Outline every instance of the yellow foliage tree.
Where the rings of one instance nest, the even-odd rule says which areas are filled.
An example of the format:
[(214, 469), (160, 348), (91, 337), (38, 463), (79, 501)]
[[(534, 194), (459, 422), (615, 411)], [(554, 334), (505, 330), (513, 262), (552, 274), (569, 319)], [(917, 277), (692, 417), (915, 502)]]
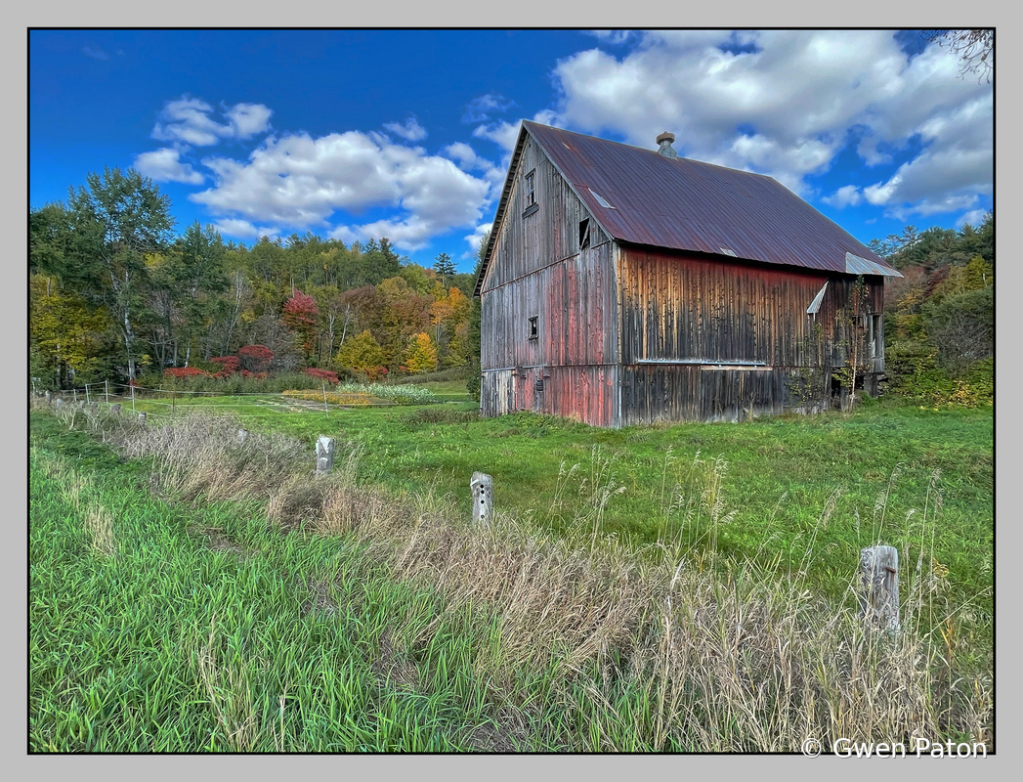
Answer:
[(437, 349), (427, 332), (420, 332), (412, 337), (405, 352), (405, 365), (410, 373), (417, 374), (436, 370), (438, 362)]
[(59, 384), (67, 380), (67, 369), (80, 373), (94, 366), (102, 351), (99, 336), (112, 325), (103, 310), (92, 309), (79, 297), (61, 292), (55, 279), (44, 275), (32, 275), (30, 282), (30, 335), (32, 347), (44, 365), (54, 371)]

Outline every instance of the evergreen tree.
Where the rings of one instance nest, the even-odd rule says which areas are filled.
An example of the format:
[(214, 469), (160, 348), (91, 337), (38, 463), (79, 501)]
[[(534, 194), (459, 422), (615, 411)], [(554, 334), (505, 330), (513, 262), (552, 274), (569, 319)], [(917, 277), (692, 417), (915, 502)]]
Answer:
[(436, 258), (432, 268), (439, 274), (449, 279), (455, 275), (457, 270), (449, 255), (442, 252)]

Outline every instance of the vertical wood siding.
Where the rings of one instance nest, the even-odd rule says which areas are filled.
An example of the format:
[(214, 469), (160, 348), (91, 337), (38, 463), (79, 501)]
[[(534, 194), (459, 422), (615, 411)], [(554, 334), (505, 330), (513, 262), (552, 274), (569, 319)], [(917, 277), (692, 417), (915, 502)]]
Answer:
[[(515, 411), (531, 411), (573, 418), (598, 426), (615, 426), (618, 387), (619, 301), (615, 280), (614, 247), (584, 206), (532, 140), (527, 140), (512, 188), (509, 207), (495, 245), (493, 260), (481, 288), (481, 365), (482, 371), (481, 410), (485, 416)], [(538, 210), (524, 217), (522, 178), (532, 170)], [(590, 219), (588, 247), (580, 249), (580, 221)], [(530, 340), (530, 318), (537, 318), (537, 338)]]
[[(749, 415), (779, 413), (796, 405), (790, 388), (809, 369), (815, 386), (826, 394), (832, 371), (847, 362), (850, 339), (849, 326), (839, 314), (849, 301), (856, 278), (802, 270), (762, 266), (624, 247), (620, 252), (622, 387), (620, 421), (622, 425), (660, 420), (740, 420)], [(866, 279), (870, 312), (881, 313), (883, 306), (883, 280), (872, 277)], [(806, 310), (826, 281), (829, 285), (816, 317), (805, 314)], [(824, 403), (823, 399), (798, 402), (813, 407)]]

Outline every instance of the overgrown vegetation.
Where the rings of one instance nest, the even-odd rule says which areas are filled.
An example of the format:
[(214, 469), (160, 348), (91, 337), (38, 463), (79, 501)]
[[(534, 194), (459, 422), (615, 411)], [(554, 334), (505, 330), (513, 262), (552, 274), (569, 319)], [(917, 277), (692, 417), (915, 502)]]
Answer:
[(872, 248), (903, 273), (904, 278), (891, 280), (886, 287), (885, 332), (887, 369), (890, 380), (886, 393), (935, 405), (965, 405), (992, 404), (994, 396), (994, 217), (989, 211), (978, 229), (966, 224), (959, 232), (935, 228), (919, 233), (909, 225), (901, 235), (870, 243)]
[[(74, 412), (32, 413), (30, 741), (38, 751), (265, 750), (797, 751), (803, 739), (881, 741), (910, 736), (992, 743), (990, 572), (962, 591), (965, 569), (942, 552), (948, 544), (990, 566), (990, 536), (967, 542), (956, 508), (963, 501), (990, 501), (990, 472), (969, 472), (961, 450), (984, 414), (896, 410), (856, 427), (862, 416), (730, 426), (639, 428), (610, 434), (534, 416), (475, 422), (468, 411), (453, 407), (355, 412), (338, 435), (338, 463), (332, 476), (313, 479), (310, 438), (253, 430), (242, 446), (235, 435), (240, 421), (206, 414), (161, 419), (157, 425)], [(544, 450), (562, 459), (545, 493), (496, 469), (498, 516), (489, 528), (470, 526), (462, 496), (449, 498), (438, 459), (462, 430), (478, 441), (513, 446), (525, 464)], [(863, 630), (852, 591), (857, 557), (830, 573), (829, 549), (855, 528), (858, 543), (896, 542), (903, 562), (904, 632), (894, 639)], [(825, 488), (825, 501), (793, 482), (788, 496), (770, 496), (776, 511), (751, 533), (760, 549), (746, 552), (726, 541), (753, 522), (751, 467), (720, 452), (730, 441), (761, 464), (790, 458), (847, 479), (839, 462), (814, 466), (805, 453), (864, 456), (854, 467), (869, 490)], [(907, 429), (924, 439), (932, 425), (947, 433), (945, 448), (889, 471), (871, 438), (882, 426), (906, 450)], [(645, 489), (657, 498), (649, 544), (608, 529), (617, 507)], [(417, 481), (380, 487), (379, 436), (392, 431), (412, 458), (394, 467), (419, 474)], [(658, 481), (644, 472), (604, 434), (622, 436), (636, 454), (659, 454)], [(786, 455), (796, 440), (812, 433), (817, 447)], [(872, 497), (869, 505), (843, 502), (848, 495)], [(298, 432), (298, 416), (276, 419)]]

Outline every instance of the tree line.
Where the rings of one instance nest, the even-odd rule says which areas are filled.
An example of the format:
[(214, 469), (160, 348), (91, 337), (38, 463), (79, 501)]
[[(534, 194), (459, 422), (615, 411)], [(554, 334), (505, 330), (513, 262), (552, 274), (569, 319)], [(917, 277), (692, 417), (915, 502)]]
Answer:
[(194, 223), (174, 237), (170, 201), (151, 180), (132, 170), (107, 169), (87, 176), (85, 186), (70, 189), (68, 199), (29, 212), (30, 371), (45, 387), (66, 387), (108, 379), (134, 383), (140, 376), (277, 372), (310, 369), (367, 379), (467, 365), (478, 359), (478, 326), (474, 345), (471, 338), (475, 274), (458, 273), (448, 254), (441, 253), (429, 269), (398, 255), (387, 238), (349, 245), (307, 233), (282, 239), (263, 238), (250, 247), (224, 240), (213, 227)]
[[(309, 233), (278, 239), (263, 238), (250, 247), (224, 240), (213, 227), (194, 223), (174, 237), (170, 201), (149, 179), (132, 170), (107, 169), (87, 176), (85, 186), (70, 189), (67, 203), (53, 203), (30, 212), (30, 372), (44, 387), (61, 388), (109, 379), (126, 382), (198, 375), (261, 374), (305, 370), (326, 378), (341, 376), (371, 380), (468, 365), (471, 391), (478, 394), (479, 302), (471, 297), (476, 275), (457, 272), (449, 256), (442, 252), (428, 269), (398, 255), (387, 238), (349, 245)], [(890, 393), (949, 401), (974, 401), (993, 397), (994, 293), (994, 220), (990, 211), (978, 226), (964, 225), (960, 230), (906, 227), (901, 234), (873, 240), (869, 246), (905, 275), (887, 282), (884, 330)]]
[(885, 332), (887, 372), (890, 379), (889, 390), (897, 395), (928, 398), (938, 402), (958, 402), (972, 404), (993, 398), (995, 307), (994, 286), (995, 264), (993, 212), (988, 212), (978, 226), (964, 225), (959, 231), (934, 227), (918, 232), (914, 226), (907, 226), (901, 234), (873, 240), (869, 246), (905, 276), (887, 281), (885, 296)]

